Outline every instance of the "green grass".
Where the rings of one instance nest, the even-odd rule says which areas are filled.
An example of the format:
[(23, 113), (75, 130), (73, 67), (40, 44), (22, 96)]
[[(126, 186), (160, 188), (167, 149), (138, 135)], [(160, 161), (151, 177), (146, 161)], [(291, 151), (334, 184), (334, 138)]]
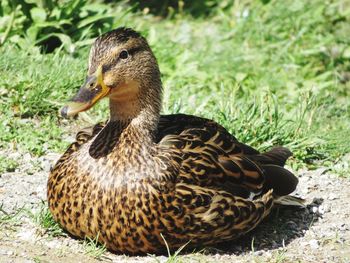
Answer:
[[(165, 248), (166, 248), (167, 252), (167, 261), (166, 259), (165, 263), (179, 263), (184, 262), (180, 255), (180, 254), (190, 242), (190, 241), (185, 244), (179, 248), (173, 253), (172, 254), (169, 246), (166, 240), (162, 234), (160, 234), (162, 239), (163, 239)], [(158, 258), (154, 257), (156, 262), (160, 263), (161, 262)]]
[(0, 156), (0, 174), (4, 173), (5, 172), (14, 172), (19, 165), (19, 162), (18, 164), (17, 160), (10, 158), (6, 158), (2, 156)]
[(19, 208), (15, 211), (11, 213), (8, 212), (4, 210), (3, 205), (3, 203), (0, 203), (0, 229), (5, 225), (10, 226), (15, 224), (18, 223), (19, 219), (23, 216), (24, 208)]
[(83, 245), (85, 252), (85, 254), (97, 259), (102, 259), (105, 252), (106, 252), (107, 248), (103, 245), (98, 242), (98, 236), (94, 239), (92, 239), (88, 237), (84, 239)]
[(38, 208), (38, 210), (34, 212), (28, 211), (28, 214), (36, 224), (44, 230), (46, 234), (47, 234), (51, 237), (66, 236), (66, 234), (56, 221), (54, 219), (51, 213), (48, 208), (47, 204), (43, 200), (42, 202)]
[[(115, 21), (115, 26), (123, 25), (130, 26), (142, 31), (149, 41), (159, 61), (164, 87), (163, 113), (184, 112), (214, 119), (223, 125), (239, 139), (261, 150), (267, 149), (274, 145), (286, 145), (295, 153), (295, 165), (303, 164), (332, 166), (350, 151), (350, 142), (346, 139), (350, 131), (350, 76), (350, 36), (350, 3), (344, 0), (330, 1), (317, 0), (313, 1), (281, 1), (273, 0), (266, 4), (261, 1), (237, 1), (223, 10), (214, 7), (209, 17), (193, 17), (181, 11), (163, 19), (140, 13), (125, 13), (123, 20)], [(87, 66), (88, 48), (77, 49), (76, 53), (68, 54), (62, 50), (49, 54), (40, 54), (37, 48), (20, 49), (5, 43), (0, 49), (0, 112), (0, 148), (11, 146), (40, 156), (51, 151), (63, 151), (69, 142), (62, 140), (64, 133), (70, 133), (57, 114), (60, 106), (77, 91), (77, 87), (82, 84)], [(107, 117), (106, 101), (87, 113), (96, 121)], [(74, 122), (69, 120), (68, 127)]]

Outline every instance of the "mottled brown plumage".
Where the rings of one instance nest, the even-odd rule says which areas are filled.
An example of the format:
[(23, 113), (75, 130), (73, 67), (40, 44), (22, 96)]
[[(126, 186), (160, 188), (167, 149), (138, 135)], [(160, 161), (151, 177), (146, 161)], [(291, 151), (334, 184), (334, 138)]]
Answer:
[[(164, 251), (165, 246), (161, 233), (170, 247), (175, 249), (189, 242), (189, 246), (207, 245), (237, 238), (251, 230), (269, 214), (274, 203), (278, 202), (295, 189), (298, 179), (282, 167), (291, 154), (286, 148), (278, 147), (266, 153), (260, 153), (252, 148), (239, 142), (220, 125), (211, 120), (182, 114), (160, 116), (161, 96), (161, 81), (157, 62), (145, 39), (131, 29), (120, 28), (103, 35), (96, 40), (90, 54), (88, 76), (86, 82), (78, 93), (62, 111), (62, 115), (74, 115), (89, 108), (103, 97), (109, 96), (111, 117), (105, 124), (98, 124), (77, 134), (76, 139), (59, 160), (51, 172), (48, 182), (48, 200), (50, 209), (56, 221), (70, 233), (78, 237), (96, 237), (110, 249), (117, 252), (134, 254), (160, 252)], [(287, 198), (292, 203), (300, 203), (299, 199)]]

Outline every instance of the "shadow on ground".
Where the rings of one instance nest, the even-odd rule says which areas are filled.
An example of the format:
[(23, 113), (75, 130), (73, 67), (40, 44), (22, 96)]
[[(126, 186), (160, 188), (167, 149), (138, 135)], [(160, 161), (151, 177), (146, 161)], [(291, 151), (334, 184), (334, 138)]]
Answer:
[(323, 203), (323, 199), (314, 199), (312, 203), (305, 208), (283, 207), (274, 209), (270, 215), (254, 230), (237, 240), (219, 244), (218, 246), (204, 249), (205, 254), (234, 254), (238, 255), (248, 253), (253, 251), (277, 249), (286, 246), (295, 239), (304, 236), (306, 231), (321, 217), (317, 208)]

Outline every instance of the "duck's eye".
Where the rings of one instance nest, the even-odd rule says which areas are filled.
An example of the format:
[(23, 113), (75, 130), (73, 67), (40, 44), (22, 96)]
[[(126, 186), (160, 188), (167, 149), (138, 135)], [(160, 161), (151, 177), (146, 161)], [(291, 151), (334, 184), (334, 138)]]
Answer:
[(124, 59), (128, 58), (128, 54), (129, 55), (127, 50), (122, 50), (119, 55), (119, 58)]

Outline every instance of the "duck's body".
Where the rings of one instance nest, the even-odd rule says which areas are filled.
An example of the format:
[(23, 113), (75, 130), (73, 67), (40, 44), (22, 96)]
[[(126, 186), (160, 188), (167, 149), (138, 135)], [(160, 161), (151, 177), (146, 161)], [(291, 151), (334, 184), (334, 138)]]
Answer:
[[(105, 125), (99, 124), (92, 129), (83, 131), (77, 134), (76, 140), (59, 160), (51, 172), (48, 183), (48, 199), (50, 209), (55, 219), (70, 233), (79, 237), (96, 237), (111, 250), (126, 253), (143, 253), (162, 252), (165, 247), (163, 237), (171, 248), (177, 248), (189, 242), (189, 246), (212, 244), (236, 238), (254, 228), (270, 211), (276, 199), (293, 191), (298, 181), (290, 172), (282, 168), (290, 153), (287, 149), (279, 147), (263, 155), (250, 147), (240, 143), (221, 126), (213, 121), (188, 115), (177, 115), (159, 116), (159, 99), (156, 94), (161, 92), (154, 86), (151, 91), (140, 87), (136, 89), (134, 84), (142, 81), (133, 79), (119, 86), (127, 90), (127, 95), (118, 90), (110, 95), (111, 118)], [(150, 93), (144, 97), (146, 102), (133, 102), (131, 107), (125, 104), (133, 101), (129, 94), (142, 89)], [(124, 34), (126, 29), (119, 29), (116, 42), (128, 43), (139, 36), (133, 30), (130, 38), (121, 41), (118, 34)], [(161, 85), (157, 70), (151, 73), (157, 79), (152, 82)], [(81, 97), (75, 97), (75, 103), (84, 101)], [(70, 109), (64, 109), (65, 114)], [(155, 102), (149, 103), (152, 98)]]

